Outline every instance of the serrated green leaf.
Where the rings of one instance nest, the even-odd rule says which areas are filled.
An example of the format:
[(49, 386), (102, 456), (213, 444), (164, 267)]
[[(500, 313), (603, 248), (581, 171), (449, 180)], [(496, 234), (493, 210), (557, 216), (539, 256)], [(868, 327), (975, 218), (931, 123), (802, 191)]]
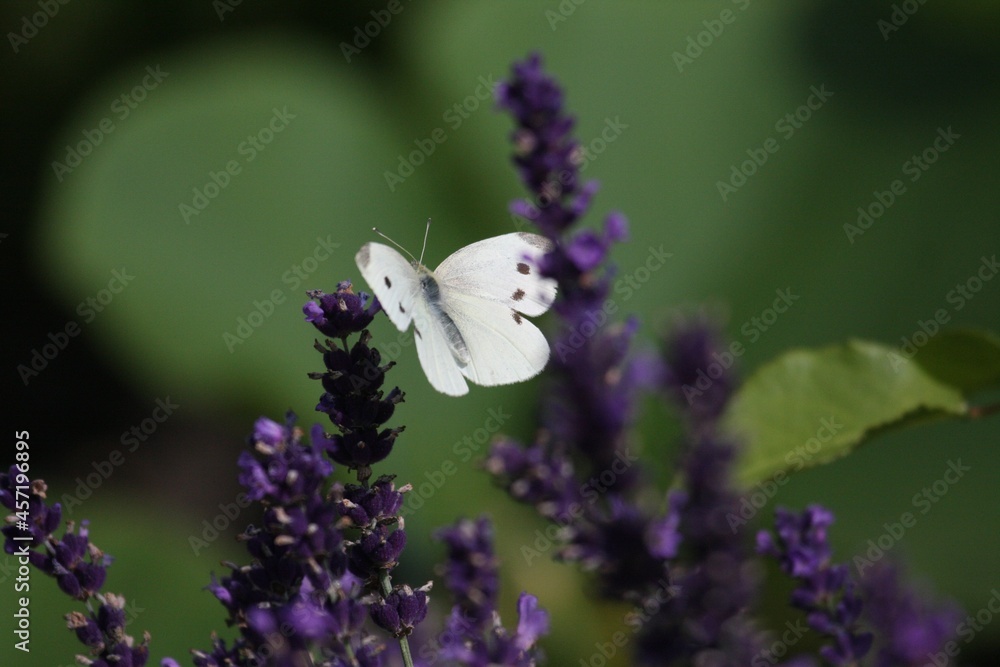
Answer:
[(1000, 337), (991, 331), (972, 329), (945, 330), (929, 340), (925, 346), (916, 350), (912, 357), (927, 373), (938, 380), (957, 387), (966, 394), (995, 385), (1000, 383)]
[(906, 362), (894, 348), (865, 341), (850, 341), (845, 344), (814, 350), (792, 350), (758, 370), (735, 395), (724, 418), (724, 428), (747, 443), (738, 470), (738, 479), (747, 485), (765, 479), (780, 471), (795, 470), (828, 462), (844, 456), (879, 430), (905, 425), (921, 418), (964, 415), (967, 408), (960, 391), (933, 377), (918, 364)]

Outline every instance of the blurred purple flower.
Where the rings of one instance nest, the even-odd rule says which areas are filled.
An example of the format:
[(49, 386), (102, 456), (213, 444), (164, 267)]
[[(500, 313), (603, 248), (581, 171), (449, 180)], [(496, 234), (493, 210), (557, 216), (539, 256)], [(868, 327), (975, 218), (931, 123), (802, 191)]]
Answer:
[(863, 601), (845, 565), (831, 565), (831, 551), (827, 538), (827, 529), (834, 521), (833, 513), (818, 505), (811, 505), (799, 515), (779, 507), (775, 513), (775, 536), (766, 531), (759, 532), (757, 542), (759, 552), (777, 559), (783, 571), (798, 581), (799, 585), (792, 593), (792, 604), (806, 612), (808, 626), (832, 639), (832, 643), (823, 646), (820, 651), (821, 656), (833, 665), (846, 667), (856, 665), (870, 650), (873, 639), (872, 633), (860, 629), (859, 622)]
[(903, 582), (901, 568), (898, 564), (877, 563), (861, 575), (860, 585), (865, 602), (864, 617), (875, 632), (877, 649), (875, 667), (922, 667), (929, 664), (943, 664), (934, 656), (943, 656), (945, 643), (955, 638), (962, 616), (961, 610), (953, 604), (934, 605)]
[(539, 637), (549, 632), (548, 614), (538, 606), (537, 598), (526, 593), (520, 595), (518, 603), (519, 622), (513, 636), (503, 628), (496, 608), (499, 583), (498, 562), (494, 554), (492, 526), (488, 519), (482, 517), (476, 520), (460, 519), (454, 526), (438, 530), (437, 537), (445, 544), (447, 557), (443, 570), (445, 583), (455, 602), (446, 625), (446, 634), (452, 639), (440, 647), (438, 657), (473, 667), (535, 667), (538, 653), (535, 645)]
[[(555, 245), (540, 261), (541, 273), (558, 281), (558, 296), (553, 308), (560, 319), (548, 372), (549, 387), (542, 405), (542, 426), (534, 442), (526, 447), (510, 439), (497, 440), (488, 455), (486, 467), (515, 499), (534, 505), (541, 515), (560, 523), (566, 544), (556, 552), (560, 558), (579, 561), (602, 574), (602, 587), (611, 596), (622, 596), (653, 583), (638, 580), (653, 573), (652, 582), (663, 576), (663, 560), (649, 554), (645, 546), (652, 518), (628, 505), (624, 500), (635, 488), (640, 473), (630, 453), (627, 431), (634, 417), (636, 394), (646, 376), (629, 353), (638, 322), (631, 318), (622, 323), (613, 322), (607, 309), (613, 272), (604, 266), (612, 246), (627, 237), (627, 223), (620, 213), (607, 216), (602, 232), (572, 229), (588, 209), (598, 185), (579, 181), (580, 146), (571, 133), (575, 121), (563, 111), (563, 93), (557, 82), (543, 71), (540, 56), (534, 55), (512, 67), (512, 76), (497, 88), (497, 104), (511, 113), (517, 125), (511, 136), (514, 147), (514, 162), (530, 197), (513, 203), (511, 210), (533, 222)], [(643, 547), (636, 551), (622, 542)]]

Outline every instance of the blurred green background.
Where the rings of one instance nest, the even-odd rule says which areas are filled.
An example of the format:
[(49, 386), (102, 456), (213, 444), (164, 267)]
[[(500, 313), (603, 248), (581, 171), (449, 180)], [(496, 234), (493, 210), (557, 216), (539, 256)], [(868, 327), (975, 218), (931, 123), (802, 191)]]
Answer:
[[(1000, 279), (989, 281), (960, 310), (948, 295), (1000, 249), (996, 182), (1000, 12), (994, 3), (785, 2), (543, 3), (375, 2), (343, 6), (302, 0), (278, 4), (197, 1), (69, 3), (47, 18), (39, 2), (4, 2), (0, 16), (7, 42), (2, 72), (5, 214), (0, 250), (9, 303), (4, 328), (8, 428), (31, 431), (32, 473), (49, 481), (50, 497), (63, 498), (99, 468), (112, 472), (67, 515), (91, 520), (92, 540), (117, 559), (105, 588), (135, 602), (134, 636), (150, 630), (155, 660), (207, 645), (211, 629), (230, 637), (221, 608), (203, 588), (221, 560), (246, 561), (233, 537), (256, 516), (246, 509), (198, 554), (188, 543), (237, 499), (235, 459), (256, 417), (294, 411), (310, 426), (320, 388), (305, 375), (322, 367), (300, 310), (306, 288), (330, 291), (344, 278), (365, 289), (352, 259), (374, 224), (415, 253), (428, 216), (434, 219), (426, 258), (432, 267), (465, 243), (519, 229), (506, 204), (524, 193), (509, 162), (511, 120), (476, 96), (533, 49), (565, 87), (580, 139), (594, 152), (584, 174), (601, 182), (588, 224), (615, 208), (629, 216), (632, 237), (613, 257), (622, 278), (631, 276), (660, 246), (673, 257), (619, 304), (643, 319), (642, 344), (653, 347), (674, 311), (705, 304), (728, 319), (728, 332), (748, 348), (740, 363), (744, 374), (786, 349), (861, 337), (898, 345), (942, 308), (952, 324), (1000, 328)], [(972, 468), (893, 548), (931, 588), (976, 613), (1000, 584), (1000, 420), (931, 425), (884, 436), (843, 461), (795, 476), (769, 506), (826, 503), (839, 517), (832, 536), (839, 560), (866, 550), (955, 459)], [(489, 512), (497, 521), (505, 622), (513, 627), (516, 594), (527, 588), (554, 614), (549, 665), (577, 664), (622, 626), (626, 608), (586, 605), (586, 581), (570, 568), (522, 558), (521, 549), (543, 525), (491, 486), (486, 475), (452, 446), (485, 425), (490, 409), (509, 414), (502, 431), (528, 438), (535, 424), (538, 383), (473, 391), (459, 400), (432, 392), (410, 347), (394, 348), (397, 331), (381, 317), (372, 332), (398, 364), (390, 378), (408, 393), (393, 423), (407, 426), (391, 458), (375, 470), (418, 485), (451, 460), (459, 470), (406, 521), (410, 539), (398, 580), (418, 585), (432, 577), (440, 552), (429, 533), (459, 516)], [(37, 573), (31, 587), (32, 653), (14, 652), (11, 617), (0, 619), (0, 663), (16, 665), (70, 665), (79, 646), (60, 618), (76, 607)], [(671, 474), (674, 428), (665, 408), (649, 400), (635, 438), (660, 481)], [(960, 664), (996, 664), (1000, 619), (961, 648)], [(864, 233), (850, 238), (844, 229), (898, 178), (906, 188)], [(26, 384), (18, 368), (74, 322), (81, 330)], [(717, 185), (769, 140), (779, 148), (725, 199)], [(400, 184), (385, 178), (440, 127), (445, 138)], [(940, 128), (960, 136), (924, 171), (905, 164), (934, 143)], [(785, 288), (800, 298), (764, 331), (753, 323)], [(228, 339), (255, 310), (265, 315), (244, 341)], [(0, 598), (13, 598), (12, 560), (4, 558)], [(159, 400), (177, 405), (162, 423), (150, 421)], [(137, 444), (125, 434), (145, 421), (150, 432)], [(813, 88), (833, 94), (806, 110)], [(115, 294), (114, 272), (133, 277)], [(122, 464), (105, 465), (116, 449)]]

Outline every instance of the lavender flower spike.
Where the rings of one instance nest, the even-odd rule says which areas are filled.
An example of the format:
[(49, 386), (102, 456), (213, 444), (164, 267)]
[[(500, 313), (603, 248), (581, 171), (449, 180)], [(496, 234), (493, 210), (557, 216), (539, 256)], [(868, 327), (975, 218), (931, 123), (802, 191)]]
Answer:
[(784, 508), (777, 508), (775, 520), (776, 537), (765, 531), (758, 533), (757, 543), (759, 552), (776, 558), (784, 572), (799, 581), (799, 586), (792, 594), (793, 605), (806, 611), (809, 626), (832, 639), (832, 643), (821, 648), (820, 655), (834, 665), (841, 667), (853, 667), (866, 655), (872, 646), (873, 634), (860, 630), (859, 623), (863, 603), (855, 583), (850, 577), (847, 566), (830, 564), (831, 551), (827, 538), (827, 529), (834, 519), (833, 513), (818, 505), (811, 505), (799, 516)]
[(548, 614), (538, 606), (538, 598), (522, 592), (518, 602), (519, 621), (513, 636), (504, 629), (496, 610), (498, 590), (498, 563), (493, 550), (491, 524), (486, 518), (475, 520), (461, 519), (452, 527), (439, 530), (436, 536), (446, 544), (448, 558), (444, 570), (445, 584), (456, 601), (446, 625), (446, 636), (452, 640), (441, 647), (438, 657), (472, 667), (535, 667), (538, 656), (537, 639), (549, 631)]
[[(313, 373), (309, 377), (322, 380), (324, 391), (316, 410), (326, 413), (339, 432), (323, 443), (333, 461), (359, 471), (359, 480), (363, 482), (371, 475), (371, 465), (385, 459), (391, 452), (394, 442), (403, 428), (386, 428), (382, 425), (392, 417), (396, 405), (405, 397), (398, 387), (386, 393), (382, 389), (386, 373), (395, 363), (382, 364), (379, 350), (369, 347), (371, 337), (365, 329), (378, 311), (377, 301), (367, 305), (366, 293), (354, 294), (349, 281), (342, 281), (333, 295), (326, 295), (316, 291), (309, 293), (315, 299), (303, 307), (307, 320), (327, 336), (340, 339), (340, 344), (328, 338), (325, 346), (317, 342), (315, 346), (322, 355), (327, 372)], [(353, 346), (348, 347), (347, 336), (360, 331), (361, 337)]]
[(70, 597), (87, 605), (87, 612), (75, 611), (66, 615), (67, 626), (88, 649), (88, 656), (78, 655), (78, 661), (98, 667), (143, 667), (149, 659), (149, 633), (144, 633), (142, 641), (137, 643), (126, 632), (125, 597), (101, 591), (112, 559), (90, 541), (88, 523), (82, 520), (78, 528), (70, 521), (61, 539), (53, 535), (61, 522), (61, 507), (59, 503), (49, 505), (46, 501), (47, 485), (41, 480), (31, 481), (18, 465), (14, 465), (7, 471), (0, 474), (0, 503), (12, 513), (3, 529), (5, 553), (27, 557), (32, 566), (56, 579), (59, 588)]
[[(532, 222), (553, 242), (553, 249), (540, 259), (540, 272), (558, 282), (558, 296), (552, 308), (560, 319), (547, 374), (550, 386), (542, 406), (543, 423), (534, 442), (526, 448), (509, 439), (499, 441), (490, 451), (486, 467), (517, 500), (533, 504), (542, 515), (563, 525), (568, 547), (559, 551), (561, 558), (577, 560), (608, 575), (603, 587), (616, 596), (634, 591), (635, 572), (657, 572), (652, 581), (638, 583), (642, 588), (662, 577), (662, 567), (651, 565), (645, 550), (617, 551), (615, 520), (629, 511), (624, 499), (635, 489), (639, 474), (629, 450), (627, 428), (631, 425), (641, 373), (628, 352), (638, 323), (633, 319), (613, 324), (604, 310), (612, 285), (612, 271), (604, 265), (613, 245), (627, 236), (627, 223), (621, 214), (608, 214), (601, 231), (572, 229), (587, 211), (597, 184), (580, 182), (581, 147), (572, 135), (574, 121), (563, 109), (564, 96), (558, 83), (544, 71), (538, 54), (514, 65), (511, 77), (497, 88), (497, 106), (510, 112), (517, 125), (511, 136), (514, 147), (514, 162), (530, 196), (511, 205), (511, 210)], [(629, 538), (642, 545), (649, 518), (634, 512), (629, 514)]]

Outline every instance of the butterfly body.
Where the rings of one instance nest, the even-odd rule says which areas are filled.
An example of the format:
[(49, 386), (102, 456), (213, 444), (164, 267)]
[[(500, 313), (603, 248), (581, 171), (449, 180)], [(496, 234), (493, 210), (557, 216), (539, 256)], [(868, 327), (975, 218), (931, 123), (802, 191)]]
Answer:
[(366, 243), (356, 255), (357, 265), (396, 328), (405, 332), (413, 324), (417, 350), (421, 365), (434, 388), (448, 395), (462, 395), (468, 392), (466, 380), (488, 386), (520, 382), (536, 375), (544, 368), (549, 356), (549, 347), (544, 335), (523, 316), (541, 315), (550, 307), (555, 295), (555, 281), (538, 275), (537, 259), (551, 248), (551, 242), (543, 237), (525, 233), (512, 233), (477, 242), (458, 250), (432, 271), (418, 262), (409, 262), (393, 248), (379, 243)]

